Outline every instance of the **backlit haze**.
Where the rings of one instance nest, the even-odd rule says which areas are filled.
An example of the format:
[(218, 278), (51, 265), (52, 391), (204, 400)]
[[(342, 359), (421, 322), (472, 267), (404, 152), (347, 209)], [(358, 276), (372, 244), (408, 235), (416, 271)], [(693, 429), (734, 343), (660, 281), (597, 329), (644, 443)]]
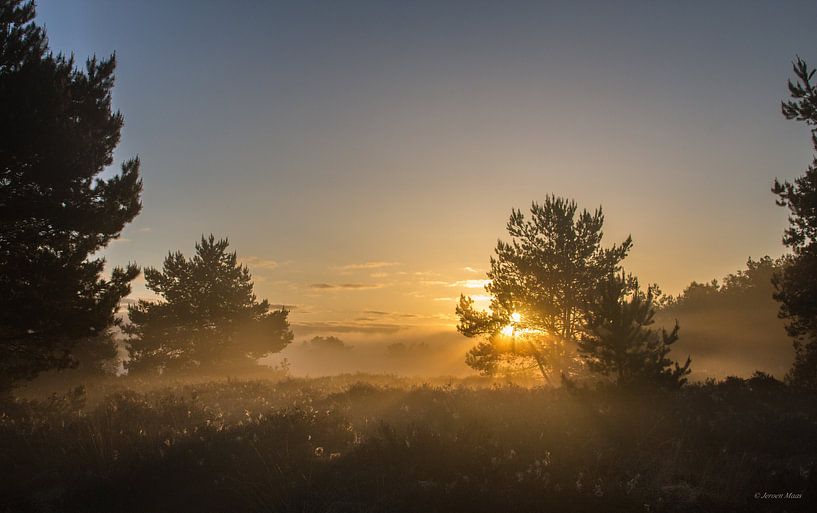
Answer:
[[(806, 2), (645, 2), (641, 3), (507, 2), (72, 2), (43, 0), (37, 3), (53, 49), (73, 50), (78, 59), (117, 52), (118, 66), (114, 100), (126, 119), (116, 162), (139, 154), (144, 178), (143, 212), (105, 252), (109, 263), (159, 266), (169, 250), (182, 250), (188, 257), (201, 234), (225, 236), (254, 274), (257, 296), (290, 306), (296, 341), (334, 333), (349, 343), (413, 341), (469, 343), (455, 332), (454, 306), (459, 294), (481, 295), (489, 258), (512, 207), (525, 208), (551, 193), (576, 199), (581, 208), (605, 207), (607, 245), (633, 235), (634, 249), (624, 265), (644, 282), (658, 282), (666, 292), (679, 293), (691, 280), (710, 281), (742, 267), (749, 256), (779, 255), (786, 214), (768, 190), (775, 176), (790, 179), (802, 173), (812, 157), (806, 128), (783, 119), (779, 106), (795, 54), (815, 62), (817, 3)], [(140, 277), (131, 297), (152, 297)], [(465, 369), (459, 348), (449, 358)]]

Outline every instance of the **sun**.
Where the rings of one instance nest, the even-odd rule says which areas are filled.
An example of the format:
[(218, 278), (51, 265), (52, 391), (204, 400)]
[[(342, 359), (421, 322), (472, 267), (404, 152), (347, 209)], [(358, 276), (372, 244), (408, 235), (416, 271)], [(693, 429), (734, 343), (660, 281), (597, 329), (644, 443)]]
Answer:
[(500, 331), (500, 333), (506, 336), (512, 336), (519, 331), (516, 325), (520, 322), (522, 317), (520, 313), (514, 311), (510, 316), (511, 323), (503, 327)]

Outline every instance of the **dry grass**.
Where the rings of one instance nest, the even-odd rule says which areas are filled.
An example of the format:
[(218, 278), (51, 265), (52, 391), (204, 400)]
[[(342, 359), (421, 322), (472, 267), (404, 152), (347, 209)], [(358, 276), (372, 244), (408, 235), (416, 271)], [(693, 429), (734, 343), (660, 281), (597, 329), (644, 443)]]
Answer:
[[(42, 400), (20, 400), (6, 406), (0, 425), (0, 445), (4, 462), (0, 495), (5, 501), (0, 511), (302, 512), (531, 511), (751, 511), (809, 511), (815, 492), (815, 457), (817, 453), (817, 400), (767, 379), (731, 380), (688, 387), (679, 392), (525, 388), (450, 381), (421, 385), (399, 378), (345, 376), (334, 378), (181, 383), (134, 390), (119, 384)], [(771, 503), (753, 499), (756, 492), (803, 492), (803, 499)]]

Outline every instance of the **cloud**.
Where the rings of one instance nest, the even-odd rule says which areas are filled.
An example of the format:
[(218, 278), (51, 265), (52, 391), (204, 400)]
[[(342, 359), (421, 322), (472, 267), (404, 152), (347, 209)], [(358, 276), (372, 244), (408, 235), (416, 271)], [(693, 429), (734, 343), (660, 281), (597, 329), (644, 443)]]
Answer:
[(146, 233), (151, 231), (153, 229), (150, 227), (142, 227), (137, 230), (137, 232), (142, 233)]
[(484, 272), (483, 270), (476, 268), (468, 266), (465, 267), (461, 269), (465, 271), (474, 274), (480, 274)]
[(365, 315), (384, 317), (383, 316), (399, 317), (404, 318), (416, 318), (421, 317), (417, 314), (411, 313), (395, 312), (391, 312), (379, 310), (365, 310), (361, 313)]
[(316, 322), (301, 322), (292, 324), (293, 331), (299, 336), (317, 333), (354, 333), (377, 334), (389, 334), (412, 327), (405, 324), (383, 323), (367, 321), (355, 322), (314, 321)]
[(396, 266), (401, 265), (401, 262), (374, 261), (361, 263), (350, 264), (339, 266), (333, 266), (332, 269), (344, 271), (361, 270), (365, 270), (378, 269)]
[[(466, 297), (469, 297), (475, 301), (489, 301), (494, 298), (490, 296), (485, 294), (470, 294)], [(446, 301), (450, 302), (454, 301), (458, 301), (461, 299), (458, 297), (450, 297), (445, 296), (441, 297), (436, 297), (431, 301)]]
[[(477, 294), (475, 295), (468, 295), (472, 300), (477, 301), (490, 301), (493, 297), (489, 295)], [(432, 299), (433, 301), (446, 302), (450, 302), (459, 301), (460, 297), (437, 297)]]
[(435, 280), (436, 281), (422, 281), (421, 284), (428, 286), (442, 286), (452, 288), (462, 288), (481, 289), (491, 282), (491, 280), (485, 279), (468, 279), (466, 280), (460, 280), (451, 282)]
[(469, 279), (467, 280), (462, 280), (454, 282), (448, 285), (450, 287), (456, 287), (480, 289), (484, 287), (491, 282), (491, 280), (485, 279)]
[(329, 283), (315, 283), (307, 285), (309, 289), (329, 290), (365, 290), (382, 288), (384, 284), (349, 283), (333, 284)]
[(277, 261), (269, 259), (265, 259), (260, 257), (254, 256), (241, 257), (241, 263), (251, 269), (262, 269), (271, 270), (276, 269), (279, 265)]

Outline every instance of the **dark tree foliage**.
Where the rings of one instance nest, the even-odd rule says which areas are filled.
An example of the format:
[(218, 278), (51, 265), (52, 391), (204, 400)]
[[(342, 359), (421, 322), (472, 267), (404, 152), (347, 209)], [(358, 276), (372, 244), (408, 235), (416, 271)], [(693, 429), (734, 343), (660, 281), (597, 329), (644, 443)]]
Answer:
[(786, 328), (787, 332), (794, 340), (795, 358), (793, 366), (787, 375), (787, 380), (797, 386), (817, 390), (817, 245), (812, 245), (794, 254), (787, 265), (773, 279), (777, 291), (774, 298), (781, 302), (779, 315), (787, 321)]
[[(793, 384), (817, 389), (817, 157), (803, 174), (792, 182), (775, 180), (772, 190), (778, 197), (777, 203), (790, 209), (789, 226), (784, 232), (783, 243), (793, 251), (793, 256), (789, 264), (776, 276), (774, 281), (777, 291), (775, 298), (781, 303), (780, 315), (787, 320), (787, 331), (794, 339), (796, 355), (794, 364), (788, 377)], [(791, 99), (782, 103), (782, 113), (786, 118), (805, 122), (812, 130), (812, 145), (817, 149), (817, 86), (813, 82), (815, 71), (810, 70), (806, 62), (798, 58), (792, 66), (797, 80), (788, 82)]]
[(577, 337), (582, 334), (586, 321), (586, 311), (601, 280), (620, 269), (620, 263), (629, 252), (633, 241), (628, 237), (623, 243), (606, 248), (601, 247), (604, 218), (601, 207), (592, 213), (585, 210), (579, 212), (575, 201), (549, 195), (542, 204), (533, 202), (528, 219), (520, 210), (513, 210), (507, 225), (510, 242), (498, 241), (487, 277), (491, 280), (485, 289), (491, 297), (490, 313), (475, 309), (471, 298), (462, 296), (456, 310), (459, 319), (458, 330), (468, 337), (485, 336), (483, 340), (468, 353), (466, 363), (485, 374), (492, 374), (507, 363), (523, 366), (527, 363), (538, 369), (546, 380), (555, 372), (568, 372), (572, 364)]
[(90, 376), (111, 375), (120, 370), (121, 359), (119, 351), (119, 344), (111, 331), (109, 331), (98, 336), (82, 340), (75, 346), (72, 352), (72, 356), (77, 362), (76, 372), (83, 376)]
[(49, 52), (45, 31), (33, 22), (35, 10), (32, 2), (1, 0), (0, 13), (0, 291), (0, 386), (8, 386), (16, 380), (30, 378), (47, 369), (71, 365), (71, 350), (77, 341), (100, 334), (116, 322), (114, 316), (120, 300), (130, 292), (130, 282), (139, 274), (136, 265), (113, 269), (109, 279), (101, 279), (105, 259), (89, 257), (115, 239), (140, 210), (141, 183), (138, 158), (123, 163), (121, 173), (108, 179), (96, 178), (112, 161), (112, 154), (119, 141), (123, 118), (111, 109), (111, 93), (114, 83), (115, 57), (88, 60), (83, 70), (76, 67), (73, 58)]
[(649, 287), (646, 292), (640, 290), (635, 279), (622, 274), (609, 276), (599, 287), (589, 315), (586, 333), (578, 340), (578, 352), (591, 371), (610, 377), (620, 386), (654, 384), (677, 387), (687, 382), (685, 376), (690, 373), (690, 359), (682, 366), (668, 358), (672, 346), (678, 339), (679, 326), (677, 321), (672, 331), (650, 328), (654, 323), (655, 307), (653, 290)]
[(244, 368), (263, 356), (280, 351), (294, 339), (287, 320), (288, 310), (271, 310), (267, 300), (257, 301), (249, 268), (237, 262), (236, 252), (227, 252), (229, 242), (210, 235), (196, 244), (196, 255), (187, 260), (181, 252), (170, 253), (165, 259), (163, 269), (146, 268), (144, 272), (148, 289), (162, 297), (162, 302), (141, 301), (129, 309), (130, 323), (123, 328), (130, 337), (130, 358), (127, 367), (130, 373), (174, 373), (196, 371), (226, 371)]

